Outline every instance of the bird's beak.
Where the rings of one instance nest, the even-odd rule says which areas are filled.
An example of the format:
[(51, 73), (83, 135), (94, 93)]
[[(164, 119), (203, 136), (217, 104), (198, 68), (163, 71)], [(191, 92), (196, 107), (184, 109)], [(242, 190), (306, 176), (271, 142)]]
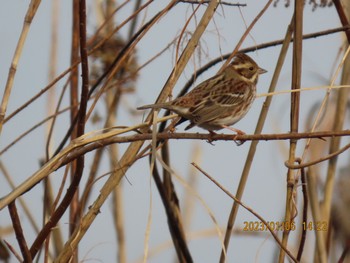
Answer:
[(259, 68), (258, 70), (258, 74), (263, 74), (267, 72), (268, 71), (262, 68)]

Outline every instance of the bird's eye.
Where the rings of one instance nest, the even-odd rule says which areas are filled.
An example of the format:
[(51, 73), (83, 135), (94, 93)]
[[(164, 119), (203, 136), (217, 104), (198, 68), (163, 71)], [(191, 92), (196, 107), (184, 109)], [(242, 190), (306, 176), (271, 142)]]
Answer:
[(252, 66), (248, 68), (250, 69), (248, 70), (253, 71), (254, 69), (254, 67)]

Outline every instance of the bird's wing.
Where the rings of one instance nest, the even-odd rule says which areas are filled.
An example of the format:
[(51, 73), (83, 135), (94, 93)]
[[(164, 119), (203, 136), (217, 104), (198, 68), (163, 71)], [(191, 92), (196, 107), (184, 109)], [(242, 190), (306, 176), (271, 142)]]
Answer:
[(214, 76), (204, 81), (197, 85), (194, 89), (190, 91), (186, 94), (183, 96), (192, 96), (204, 93), (207, 93), (212, 91), (213, 87), (220, 85), (220, 84), (225, 77), (225, 75), (223, 74), (217, 74), (219, 75), (214, 75)]
[(233, 108), (238, 106), (244, 101), (247, 92), (249, 92), (250, 88), (246, 82), (240, 80), (234, 79), (228, 79), (217, 84), (208, 95), (204, 97), (196, 104), (191, 107), (189, 111), (190, 111), (194, 118), (194, 121), (198, 124), (202, 123), (209, 122), (214, 119), (223, 114), (224, 111), (229, 107)]
[(231, 78), (224, 81), (223, 81), (210, 92), (210, 100), (211, 100), (223, 107), (228, 107), (233, 106), (237, 104), (240, 104), (245, 98), (247, 94), (247, 93), (251, 92), (251, 84), (248, 83), (243, 80), (242, 80), (235, 78)]

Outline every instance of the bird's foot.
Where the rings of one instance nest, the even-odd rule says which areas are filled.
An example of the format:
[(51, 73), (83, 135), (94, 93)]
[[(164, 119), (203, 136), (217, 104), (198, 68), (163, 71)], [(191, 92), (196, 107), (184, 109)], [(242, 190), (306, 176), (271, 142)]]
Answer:
[(173, 133), (175, 132), (177, 124), (179, 120), (180, 119), (176, 118), (174, 119), (173, 119), (167, 129), (168, 132)]
[(209, 138), (208, 138), (207, 142), (214, 146), (213, 142), (213, 138), (212, 137), (216, 135), (217, 135), (214, 131), (208, 130), (209, 134)]
[(245, 135), (246, 133), (238, 129), (224, 125), (221, 126), (224, 128), (226, 128), (236, 133), (233, 138), (233, 139), (237, 146), (243, 145), (242, 144), (246, 141), (244, 140), (237, 140), (237, 136)]

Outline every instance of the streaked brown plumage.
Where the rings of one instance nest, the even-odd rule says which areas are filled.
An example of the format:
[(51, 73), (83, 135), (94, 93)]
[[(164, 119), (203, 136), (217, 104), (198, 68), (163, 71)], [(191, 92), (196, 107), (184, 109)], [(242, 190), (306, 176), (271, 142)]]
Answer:
[(256, 86), (259, 74), (267, 72), (258, 66), (250, 57), (242, 53), (238, 53), (230, 64), (220, 73), (208, 79), (201, 83), (192, 90), (183, 96), (171, 101), (163, 103), (146, 105), (136, 109), (140, 110), (152, 108), (157, 109), (161, 108), (170, 110), (176, 113), (183, 118), (191, 122), (185, 129), (186, 131), (194, 126), (198, 126), (210, 131), (218, 130), (234, 124), (244, 117), (250, 108), (256, 96)]

